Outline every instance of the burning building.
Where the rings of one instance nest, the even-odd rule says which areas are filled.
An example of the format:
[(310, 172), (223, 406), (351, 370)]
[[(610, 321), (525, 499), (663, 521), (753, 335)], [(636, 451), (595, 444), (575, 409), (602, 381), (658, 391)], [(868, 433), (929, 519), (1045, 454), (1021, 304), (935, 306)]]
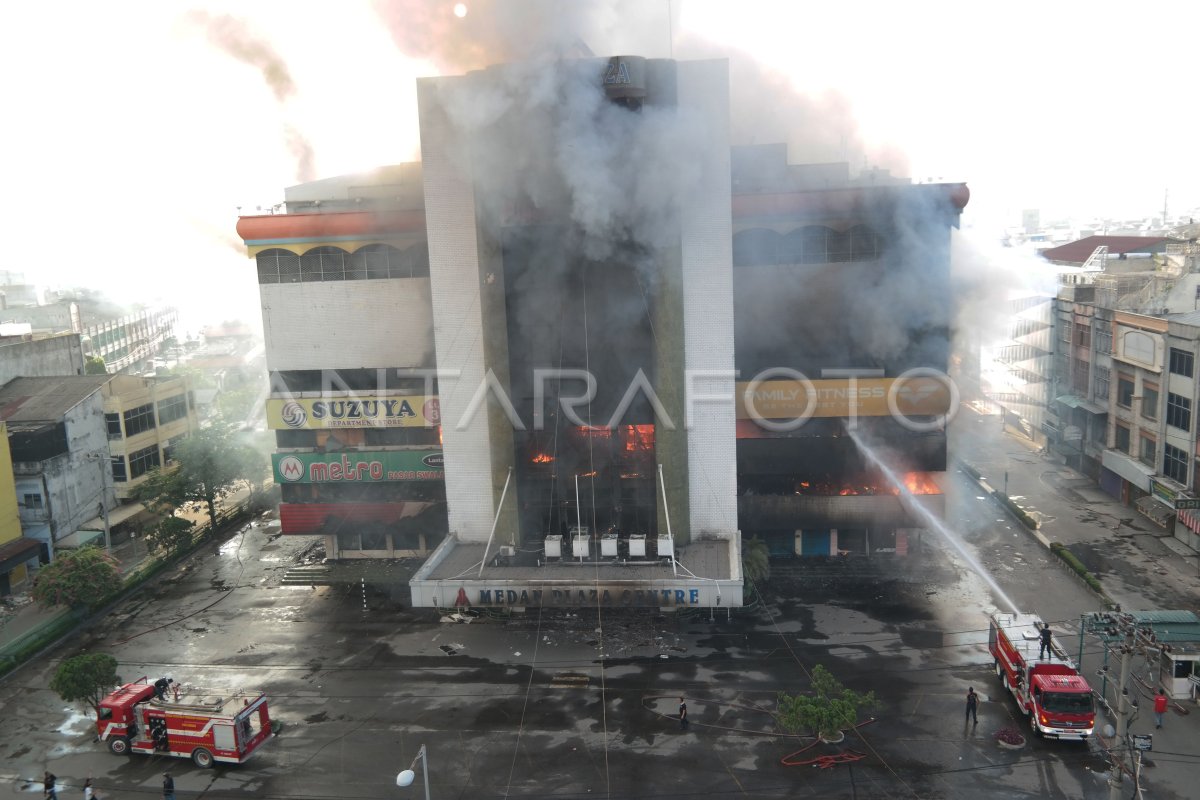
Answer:
[(869, 469), (847, 435), (852, 430), (904, 456), (903, 471), (924, 474), (945, 466), (945, 434), (933, 420), (947, 409), (945, 386), (913, 369), (944, 370), (949, 353), (948, 237), (967, 196), (963, 185), (910, 186), (880, 174), (853, 182), (845, 165), (791, 166), (784, 147), (730, 147), (727, 63), (626, 57), (512, 64), (418, 82), (422, 163), (288, 189), (287, 213), (241, 218), (238, 230), (258, 262), (268, 363), (274, 381), (268, 416), (277, 432), (276, 478), (284, 485), (283, 533), (324, 534), (330, 555), (339, 558), (433, 552), (412, 582), (413, 605), (570, 605), (739, 606), (741, 538), (758, 534), (791, 553), (884, 547), (912, 523), (898, 498)]

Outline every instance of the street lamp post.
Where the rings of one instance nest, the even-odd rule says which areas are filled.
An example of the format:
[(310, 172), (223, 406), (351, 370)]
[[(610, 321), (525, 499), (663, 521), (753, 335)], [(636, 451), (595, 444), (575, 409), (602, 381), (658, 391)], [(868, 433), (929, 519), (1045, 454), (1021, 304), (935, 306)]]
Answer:
[(425, 793), (426, 800), (430, 800), (430, 794), (429, 779), (426, 747), (422, 743), (417, 754), (409, 768), (399, 773), (396, 778), (396, 785), (399, 787), (406, 787), (412, 784), (415, 779), (415, 772), (413, 768), (415, 767), (418, 759), (422, 762), (422, 774), (424, 779)]

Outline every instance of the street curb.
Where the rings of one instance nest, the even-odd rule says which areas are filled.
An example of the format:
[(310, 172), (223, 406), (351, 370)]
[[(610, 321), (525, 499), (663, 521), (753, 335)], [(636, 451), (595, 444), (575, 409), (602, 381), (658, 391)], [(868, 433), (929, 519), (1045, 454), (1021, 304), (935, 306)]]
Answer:
[[(1116, 608), (1117, 604), (1102, 590), (1097, 590), (1059, 555), (1048, 538), (1038, 529), (1029, 528), (1013, 511), (1010, 506), (1001, 500), (1004, 495), (991, 487), (976, 468), (962, 459), (955, 460), (963, 473), (969, 476), (987, 495), (990, 499), (1001, 507), (1005, 513), (1036, 539), (1050, 554), (1055, 562), (1069, 574), (1104, 601), (1109, 608)], [(1092, 574), (1093, 580), (1099, 584), (1099, 579)]]
[[(64, 630), (37, 650), (28, 654), (22, 659), (16, 660), (0, 674), (1, 686), (28, 664), (110, 614), (119, 605), (147, 589), (154, 581), (163, 579), (163, 573), (182, 564), (214, 540), (220, 542), (227, 533), (230, 539), (239, 532), (245, 523), (241, 519), (241, 513), (226, 519), (227, 528), (223, 528), (214, 537), (204, 533), (191, 549), (164, 557), (134, 584), (124, 587), (117, 593), (101, 602), (97, 607), (75, 612), (69, 610), (26, 632), (34, 635), (47, 630), (53, 630), (57, 622), (65, 617), (77, 615), (75, 624)], [(253, 520), (254, 514), (250, 512), (249, 517)], [(229, 524), (236, 519), (237, 525)]]

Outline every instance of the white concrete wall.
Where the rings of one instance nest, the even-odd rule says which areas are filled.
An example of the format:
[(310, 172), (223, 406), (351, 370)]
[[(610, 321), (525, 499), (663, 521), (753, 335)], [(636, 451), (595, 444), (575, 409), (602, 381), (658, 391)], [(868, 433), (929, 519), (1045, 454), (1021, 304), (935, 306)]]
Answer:
[(84, 358), (80, 334), (64, 334), (43, 339), (0, 345), (0, 386), (18, 377), (47, 377), (83, 374)]
[(492, 480), (490, 439), (486, 406), (468, 419), (464, 415), (485, 375), (478, 250), (474, 191), (468, 165), (456, 158), (462, 151), (443, 108), (443, 95), (462, 90), (466, 78), (432, 78), (417, 80), (432, 301), (434, 310), (434, 337), (439, 371), (459, 370), (457, 380), (439, 379), (449, 530), (465, 541), (487, 541), (495, 512)]
[[(681, 247), (682, 257), (685, 366), (689, 373), (723, 371), (731, 375), (734, 368), (734, 318), (732, 272), (732, 242), (728, 64), (722, 60), (678, 63), (678, 106), (705, 117), (705, 147), (701, 185), (684, 200), (681, 210)], [(735, 380), (731, 377), (719, 380), (688, 381), (700, 394), (728, 396), (729, 403), (692, 403), (688, 443), (689, 488), (692, 536), (735, 537), (737, 526), (736, 483), (736, 425), (734, 404)]]
[(433, 346), (430, 280), (425, 278), (311, 282), (260, 285), (266, 358), (272, 370), (304, 370), (364, 368), (414, 368), (432, 365)]

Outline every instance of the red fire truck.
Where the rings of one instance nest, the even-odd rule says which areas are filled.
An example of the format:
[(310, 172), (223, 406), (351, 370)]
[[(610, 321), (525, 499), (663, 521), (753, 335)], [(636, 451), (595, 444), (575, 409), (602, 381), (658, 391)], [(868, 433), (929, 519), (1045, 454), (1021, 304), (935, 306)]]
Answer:
[(190, 758), (200, 768), (210, 768), (215, 762), (242, 763), (271, 736), (272, 728), (266, 697), (258, 692), (217, 694), (175, 684), (167, 690), (163, 699), (157, 699), (155, 686), (144, 677), (135, 682), (123, 685), (103, 699), (97, 709), (97, 733), (114, 754), (122, 755), (132, 752)]
[(1045, 623), (1036, 615), (1028, 613), (995, 613), (990, 616), (989, 650), (994, 659), (997, 676), (1015, 697), (1021, 711), (1029, 717), (1034, 734), (1063, 739), (1084, 740), (1094, 732), (1095, 708), (1091, 687), (1056, 641), (1051, 640), (1050, 655), (1040, 658), (1040, 633)]

